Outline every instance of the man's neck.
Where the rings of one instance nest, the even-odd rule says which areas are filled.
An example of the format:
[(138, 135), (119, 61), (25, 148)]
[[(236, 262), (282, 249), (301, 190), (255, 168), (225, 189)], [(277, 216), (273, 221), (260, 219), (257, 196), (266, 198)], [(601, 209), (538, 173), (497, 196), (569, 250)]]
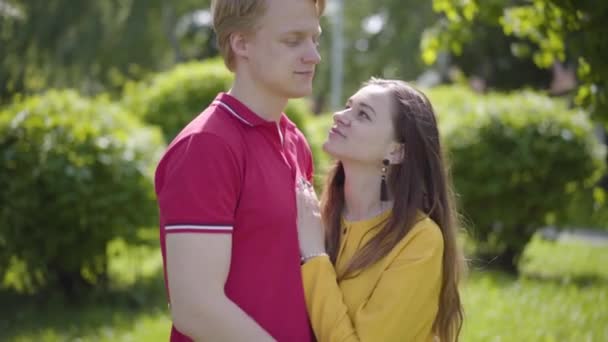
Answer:
[(250, 77), (242, 76), (237, 74), (233, 85), (228, 94), (234, 97), (244, 104), (260, 117), (268, 121), (279, 122), (283, 111), (287, 104), (288, 99), (279, 96), (270, 92), (265, 88), (254, 83)]

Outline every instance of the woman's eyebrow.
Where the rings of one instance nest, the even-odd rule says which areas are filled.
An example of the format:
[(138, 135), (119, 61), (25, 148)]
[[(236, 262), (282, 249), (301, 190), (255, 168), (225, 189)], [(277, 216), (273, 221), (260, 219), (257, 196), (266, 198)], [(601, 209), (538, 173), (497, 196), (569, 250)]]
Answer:
[(367, 108), (368, 109), (375, 115), (377, 115), (375, 111), (372, 106), (368, 105), (367, 103), (361, 102), (360, 101), (360, 105)]

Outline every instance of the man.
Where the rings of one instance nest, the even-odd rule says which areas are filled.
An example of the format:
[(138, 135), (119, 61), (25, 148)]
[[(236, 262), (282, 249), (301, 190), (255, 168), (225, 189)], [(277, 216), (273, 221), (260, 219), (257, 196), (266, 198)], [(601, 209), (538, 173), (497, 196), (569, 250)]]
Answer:
[(170, 341), (309, 341), (313, 338), (308, 321), (303, 293), (296, 225), (295, 183), (301, 178), (310, 179), (312, 175), (312, 156), (304, 137), (282, 112), (289, 98), (303, 97), (311, 93), (315, 67), (321, 60), (316, 46), (320, 33), (319, 18), (324, 8), (323, 0), (212, 0), (214, 24), (220, 50), (227, 66), (235, 75), (234, 83), (229, 93), (220, 93), (210, 106), (183, 129), (169, 146), (157, 168), (155, 182), (160, 212), (160, 239), (173, 324)]

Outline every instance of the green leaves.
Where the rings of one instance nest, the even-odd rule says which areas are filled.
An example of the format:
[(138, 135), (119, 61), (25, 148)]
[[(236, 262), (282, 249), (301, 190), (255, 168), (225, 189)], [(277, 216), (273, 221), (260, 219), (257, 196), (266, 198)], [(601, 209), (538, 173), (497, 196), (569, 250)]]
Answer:
[(156, 224), (156, 209), (152, 184), (152, 172), (164, 145), (159, 130), (147, 128), (116, 105), (102, 98), (94, 99), (83, 98), (73, 91), (52, 91), (42, 95), (18, 101), (0, 112), (0, 186), (3, 190), (0, 194), (0, 275), (4, 276), (8, 269), (15, 264), (23, 265), (24, 270), (19, 281), (28, 285), (30, 291), (58, 280), (55, 276), (62, 275), (77, 280), (85, 273), (90, 275), (88, 282), (106, 271), (99, 265), (104, 259), (107, 241), (118, 236), (131, 238), (138, 226)]
[(157, 74), (150, 79), (135, 83), (131, 82), (126, 85), (123, 94), (122, 101), (129, 110), (147, 122), (161, 127), (166, 141), (170, 142), (183, 127), (210, 104), (219, 92), (228, 90), (233, 78), (232, 74), (228, 71), (220, 59), (215, 59), (202, 62), (192, 62), (179, 65), (166, 72)]
[(103, 91), (118, 92), (126, 79), (141, 79), (146, 73), (165, 68), (181, 58), (187, 59), (200, 57), (202, 49), (206, 55), (214, 51), (204, 51), (203, 42), (190, 43), (198, 55), (192, 53), (184, 55), (180, 50), (186, 46), (177, 42), (176, 23), (181, 16), (194, 10), (208, 8), (209, 0), (176, 0), (172, 1), (150, 0), (105, 0), (78, 2), (67, 0), (50, 0), (42, 2), (35, 0), (12, 0), (3, 6), (16, 8), (19, 15), (0, 17), (0, 100), (8, 100), (15, 93), (33, 94), (55, 87), (73, 87), (84, 93), (93, 94)]
[(478, 241), (480, 251), (498, 254), (508, 247), (520, 253), (535, 229), (547, 223), (544, 218), (549, 214), (558, 215), (569, 206), (568, 198), (572, 198), (570, 189), (592, 192), (592, 188), (605, 169), (605, 147), (599, 143), (586, 113), (567, 109), (566, 104), (535, 93), (505, 94), (493, 93), (483, 97), (463, 88), (437, 88), (429, 91), (429, 96), (435, 107), (438, 115), (443, 139), (449, 152), (456, 191), (460, 194), (461, 203), (465, 215), (473, 224), (473, 235)]
[[(473, 6), (472, 1), (446, 0), (434, 0), (434, 9), (445, 16), (445, 20), (437, 22), (431, 29), (426, 31), (422, 43), (424, 61), (428, 64), (434, 63), (438, 54), (442, 51), (448, 51), (458, 56), (463, 53), (462, 45), (475, 44), (471, 49), (483, 50), (485, 42), (481, 39), (484, 26), (499, 26), (505, 35), (512, 40), (511, 54), (518, 57), (530, 57), (539, 68), (550, 68), (557, 62), (571, 61), (578, 64), (578, 72), (580, 81), (576, 103), (587, 108), (596, 120), (608, 124), (608, 66), (605, 62), (608, 58), (608, 26), (603, 24), (608, 16), (608, 3), (595, 1), (550, 0), (534, 0), (522, 3), (502, 0), (485, 1)], [(527, 80), (524, 73), (519, 80), (519, 86), (526, 84)], [(462, 33), (477, 30), (474, 36)], [(533, 49), (526, 47), (529, 42), (533, 45)], [(506, 39), (497, 35), (496, 39)], [(485, 55), (486, 60), (491, 56)]]

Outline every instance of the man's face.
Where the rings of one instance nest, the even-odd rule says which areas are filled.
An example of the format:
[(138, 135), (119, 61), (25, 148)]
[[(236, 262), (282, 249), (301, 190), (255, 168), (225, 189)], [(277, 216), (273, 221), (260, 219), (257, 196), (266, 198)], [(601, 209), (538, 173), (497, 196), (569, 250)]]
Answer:
[(294, 98), (306, 96), (312, 94), (312, 83), (316, 66), (321, 60), (318, 50), (318, 42), (321, 31), (314, 1), (310, 0), (267, 0), (267, 10), (264, 16), (259, 19), (256, 32), (247, 37), (248, 63), (249, 72), (254, 81), (267, 92), (279, 97)]

